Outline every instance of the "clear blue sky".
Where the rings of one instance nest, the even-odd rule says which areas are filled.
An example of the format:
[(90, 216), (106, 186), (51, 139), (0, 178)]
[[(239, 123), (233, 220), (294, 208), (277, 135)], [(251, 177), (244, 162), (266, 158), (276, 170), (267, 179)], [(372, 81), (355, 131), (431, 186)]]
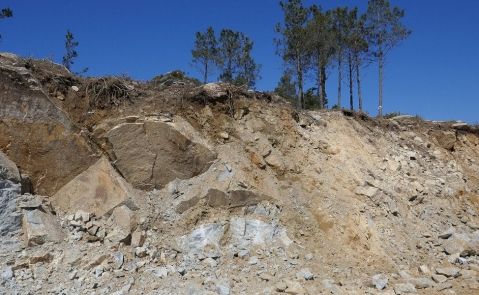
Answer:
[[(166, 1), (86, 0), (82, 1), (62, 0), (39, 1), (33, 0), (0, 0), (0, 7), (10, 7), (14, 12), (14, 18), (0, 21), (0, 32), (3, 36), (0, 46), (0, 50), (38, 58), (49, 57), (60, 62), (64, 49), (64, 36), (67, 29), (71, 30), (80, 43), (78, 50), (80, 55), (74, 67), (75, 71), (89, 66), (89, 75), (127, 74), (137, 79), (146, 80), (158, 74), (175, 69), (181, 69), (194, 76), (199, 75), (190, 64), (194, 33), (211, 25), (218, 30), (227, 27), (244, 32), (255, 41), (254, 56), (262, 66), (261, 79), (257, 84), (259, 89), (270, 90), (275, 87), (283, 69), (281, 59), (275, 55), (274, 36), (274, 26), (283, 18), (277, 0), (184, 0)], [(428, 119), (458, 119), (470, 122), (479, 122), (479, 0), (391, 0), (393, 4), (403, 7), (406, 11), (405, 24), (414, 31), (410, 38), (392, 52), (387, 63), (385, 78), (385, 112), (399, 111), (403, 113), (418, 114)], [(366, 111), (376, 115), (377, 101), (377, 67), (374, 63), (364, 73), (363, 82)], [(367, 0), (330, 0), (316, 1), (306, 0), (306, 4), (318, 3), (325, 8), (341, 5), (358, 6), (364, 10)], [(335, 101), (337, 84), (334, 68), (328, 82), (328, 94), (330, 101)], [(344, 83), (343, 105), (347, 105), (347, 89)]]

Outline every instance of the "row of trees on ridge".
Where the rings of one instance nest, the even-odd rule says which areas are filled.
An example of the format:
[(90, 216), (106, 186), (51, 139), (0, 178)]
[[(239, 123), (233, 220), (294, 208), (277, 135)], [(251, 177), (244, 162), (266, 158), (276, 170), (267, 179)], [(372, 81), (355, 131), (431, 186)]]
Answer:
[[(279, 2), (284, 15), (284, 21), (275, 27), (280, 37), (274, 40), (277, 46), (277, 52), (282, 58), (286, 66), (285, 71), (276, 89), (279, 94), (297, 100), (297, 108), (304, 108), (312, 105), (322, 108), (326, 107), (328, 100), (326, 85), (329, 70), (334, 66), (338, 72), (338, 95), (335, 107), (342, 108), (342, 87), (345, 67), (349, 88), (349, 108), (354, 110), (354, 84), (356, 84), (359, 111), (363, 111), (363, 100), (361, 90), (361, 69), (372, 62), (377, 62), (379, 70), (379, 86), (378, 115), (382, 117), (383, 99), (383, 80), (385, 59), (389, 51), (410, 35), (410, 31), (401, 23), (405, 10), (391, 6), (388, 0), (369, 0), (366, 12), (361, 14), (357, 8), (341, 7), (325, 11), (316, 5), (305, 7), (301, 0), (288, 0)], [(305, 85), (306, 77), (312, 73), (314, 77), (315, 86), (305, 91)]]
[(245, 85), (253, 88), (259, 76), (259, 70), (260, 66), (256, 63), (251, 55), (254, 43), (251, 39), (241, 32), (234, 31), (230, 29), (222, 29), (218, 38), (211, 26), (204, 32), (197, 32), (194, 47), (191, 52), (194, 65), (199, 69), (202, 75), (204, 83), (207, 83), (208, 79), (215, 71), (220, 70), (219, 78), (220, 80), (238, 85)]

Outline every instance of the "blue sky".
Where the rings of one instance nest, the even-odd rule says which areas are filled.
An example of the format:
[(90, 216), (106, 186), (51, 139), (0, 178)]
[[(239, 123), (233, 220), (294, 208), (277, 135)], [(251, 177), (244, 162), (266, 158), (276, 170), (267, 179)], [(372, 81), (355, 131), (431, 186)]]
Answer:
[[(137, 79), (146, 80), (156, 75), (175, 69), (181, 69), (194, 76), (200, 75), (191, 64), (191, 51), (195, 32), (204, 30), (210, 25), (219, 30), (226, 27), (242, 31), (255, 41), (254, 57), (262, 66), (261, 79), (257, 84), (258, 89), (273, 90), (283, 70), (282, 60), (276, 55), (273, 41), (275, 24), (281, 21), (282, 16), (277, 0), (186, 0), (164, 1), (86, 0), (82, 1), (62, 0), (39, 1), (31, 0), (0, 0), (0, 7), (10, 7), (14, 12), (14, 18), (0, 21), (0, 32), (4, 38), (0, 44), (0, 51), (12, 52), (25, 56), (52, 58), (56, 61), (60, 61), (64, 51), (64, 36), (67, 29), (71, 30), (80, 44), (78, 50), (80, 55), (74, 66), (75, 71), (89, 66), (89, 75), (127, 74)], [(412, 36), (392, 52), (388, 58), (385, 75), (385, 113), (395, 111), (411, 114), (419, 114), (425, 118), (438, 120), (457, 119), (472, 122), (479, 122), (479, 1), (473, 0), (392, 0), (392, 4), (400, 6), (406, 10), (405, 24), (413, 31)], [(377, 114), (377, 66), (373, 64), (363, 71), (363, 84), (366, 110), (372, 114)], [(330, 0), (316, 1), (304, 0), (307, 5), (314, 3), (322, 5), (326, 9), (341, 5), (358, 6), (364, 10), (367, 0)], [(332, 68), (328, 86), (329, 101), (336, 101), (336, 72)], [(348, 105), (346, 80), (343, 87), (343, 105)]]

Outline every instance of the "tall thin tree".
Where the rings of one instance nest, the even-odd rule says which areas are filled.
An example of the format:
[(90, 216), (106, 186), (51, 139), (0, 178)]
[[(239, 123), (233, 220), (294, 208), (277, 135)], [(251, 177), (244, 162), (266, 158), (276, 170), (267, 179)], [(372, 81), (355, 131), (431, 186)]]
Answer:
[(327, 96), (326, 91), (327, 69), (330, 65), (335, 52), (335, 44), (334, 35), (332, 31), (332, 20), (330, 12), (323, 12), (320, 7), (313, 5), (311, 8), (312, 14), (312, 18), (308, 23), (308, 33), (311, 36), (308, 38), (311, 52), (311, 56), (317, 84), (317, 97), (319, 97), (319, 107), (323, 109), (326, 105)]
[(397, 7), (391, 7), (389, 0), (369, 0), (366, 15), (366, 24), (369, 34), (369, 42), (373, 50), (375, 58), (378, 62), (379, 80), (378, 116), (382, 118), (383, 112), (383, 91), (384, 71), (385, 59), (390, 50), (396, 46), (410, 35), (411, 31), (404, 26), (401, 21), (405, 14), (404, 10)]
[(71, 70), (71, 66), (74, 64), (74, 60), (77, 56), (78, 58), (78, 53), (76, 50), (77, 46), (78, 48), (79, 42), (75, 40), (74, 36), (68, 29), (67, 32), (65, 36), (65, 48), (66, 52), (64, 56), (63, 55), (62, 64), (69, 70)]
[(310, 52), (308, 44), (308, 34), (306, 26), (310, 15), (310, 10), (304, 7), (302, 0), (289, 0), (285, 1), (279, 1), (284, 15), (283, 23), (276, 26), (276, 31), (280, 34), (280, 38), (275, 40), (277, 47), (277, 52), (283, 59), (286, 65), (294, 69), (295, 76), (298, 89), (298, 97), (297, 108), (305, 108), (304, 95), (304, 76), (310, 64)]
[(333, 27), (335, 35), (336, 41), (336, 56), (338, 71), (338, 95), (336, 107), (341, 108), (342, 91), (343, 71), (342, 73), (343, 67), (344, 53), (346, 45), (345, 31), (347, 26), (346, 21), (347, 21), (348, 9), (347, 7), (338, 7), (332, 11), (332, 14), (334, 27)]
[(196, 33), (195, 45), (192, 51), (193, 64), (198, 66), (202, 74), (203, 78), (203, 82), (206, 84), (208, 80), (208, 76), (212, 73), (217, 62), (218, 53), (217, 42), (213, 28), (209, 27), (204, 33), (200, 32)]

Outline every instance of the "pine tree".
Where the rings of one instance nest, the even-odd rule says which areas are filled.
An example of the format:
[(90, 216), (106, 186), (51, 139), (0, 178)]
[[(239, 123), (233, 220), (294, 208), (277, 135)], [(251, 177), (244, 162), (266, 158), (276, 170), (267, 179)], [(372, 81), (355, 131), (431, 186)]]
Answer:
[[(348, 47), (350, 55), (350, 66), (352, 61), (352, 70), (356, 78), (357, 93), (358, 99), (358, 105), (359, 111), (363, 111), (363, 100), (361, 90), (361, 77), (360, 70), (364, 63), (368, 61), (370, 55), (369, 50), (369, 45), (367, 41), (367, 30), (365, 27), (365, 15), (361, 15), (361, 16), (357, 14), (353, 15), (354, 21), (350, 35), (348, 39)], [(350, 85), (352, 82), (350, 79)]]
[(65, 46), (66, 52), (64, 56), (63, 57), (62, 64), (69, 70), (71, 70), (71, 66), (74, 64), (74, 60), (77, 56), (78, 58), (78, 53), (76, 50), (77, 46), (78, 48), (79, 42), (75, 40), (74, 36), (68, 29), (66, 35)]
[(338, 96), (336, 105), (340, 110), (341, 106), (342, 93), (343, 69), (344, 54), (346, 47), (347, 21), (348, 13), (348, 8), (344, 8), (338, 7), (332, 11), (333, 25), (333, 29), (335, 36), (336, 44), (336, 56), (338, 71)]
[(330, 12), (322, 12), (320, 7), (312, 5), (311, 9), (313, 16), (311, 20), (308, 23), (309, 44), (310, 48), (313, 67), (312, 67), (315, 74), (317, 86), (316, 89), (319, 100), (319, 108), (324, 108), (327, 104), (326, 84), (327, 76), (327, 68), (331, 65), (332, 59), (335, 53), (335, 41), (332, 29), (332, 20)]
[[(9, 8), (3, 8), (2, 10), (1, 8), (0, 15), (0, 19), (4, 19), (13, 17), (13, 11)], [(0, 34), (0, 41), (2, 37)]]
[(276, 88), (275, 88), (274, 92), (280, 96), (293, 102), (295, 101), (297, 96), (296, 93), (296, 85), (293, 79), (293, 76), (290, 70), (286, 70), (281, 77)]
[(252, 51), (254, 43), (247, 37), (241, 34), (240, 33), (241, 49), (241, 55), (239, 59), (239, 72), (235, 80), (235, 84), (240, 85), (246, 85), (249, 87), (255, 87), (256, 81), (259, 77), (259, 73), (260, 67), (254, 60), (252, 56)]
[(259, 67), (254, 60), (252, 56), (253, 42), (245, 35), (243, 33), (234, 31), (230, 29), (224, 29), (220, 32), (218, 55), (218, 65), (221, 70), (220, 79), (225, 82), (231, 83), (237, 85), (246, 85), (249, 87), (253, 87), (259, 76)]
[(383, 111), (383, 91), (384, 69), (385, 59), (390, 50), (396, 46), (410, 35), (411, 31), (406, 28), (401, 22), (401, 21), (405, 14), (403, 10), (397, 7), (391, 7), (389, 0), (369, 0), (366, 15), (366, 25), (368, 32), (369, 42), (374, 54), (374, 56), (378, 63), (379, 71), (379, 88), (378, 111), (378, 116), (382, 117)]
[(294, 69), (294, 72), (298, 89), (298, 99), (297, 108), (305, 108), (304, 95), (304, 85), (305, 75), (310, 64), (310, 49), (308, 39), (308, 34), (307, 25), (310, 15), (310, 10), (303, 6), (302, 0), (288, 0), (279, 2), (284, 14), (283, 24), (278, 24), (276, 27), (276, 31), (281, 35), (280, 39), (275, 40), (279, 54), (288, 67)]
[(195, 46), (191, 53), (192, 53), (193, 63), (199, 67), (203, 77), (203, 82), (207, 84), (209, 74), (213, 73), (214, 67), (218, 61), (218, 46), (214, 31), (212, 27), (209, 27), (205, 33), (197, 32), (196, 35)]

